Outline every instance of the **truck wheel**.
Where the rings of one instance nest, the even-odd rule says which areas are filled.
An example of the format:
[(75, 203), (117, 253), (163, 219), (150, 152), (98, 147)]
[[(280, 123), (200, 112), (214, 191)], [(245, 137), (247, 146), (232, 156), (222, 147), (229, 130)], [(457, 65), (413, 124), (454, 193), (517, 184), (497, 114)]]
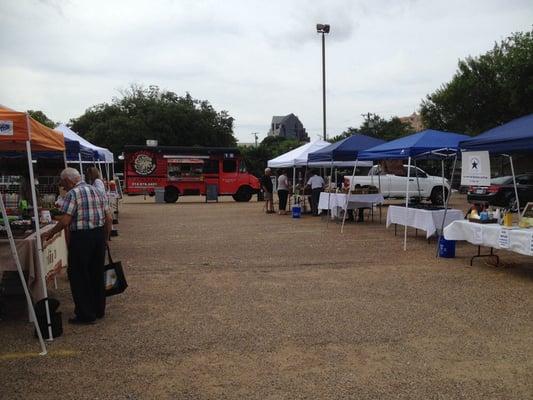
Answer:
[(440, 187), (434, 187), (431, 193), (430, 199), (432, 204), (435, 205), (444, 205), (445, 201), (445, 200), (448, 196), (448, 192), (447, 188), (444, 188), (444, 197), (442, 187), (438, 186)]
[(176, 188), (172, 187), (167, 187), (166, 189), (165, 187), (164, 200), (167, 203), (174, 203), (178, 200), (179, 194), (178, 190)]
[(252, 196), (252, 191), (247, 187), (242, 187), (238, 189), (238, 191), (233, 195), (233, 199), (237, 202), (249, 202)]

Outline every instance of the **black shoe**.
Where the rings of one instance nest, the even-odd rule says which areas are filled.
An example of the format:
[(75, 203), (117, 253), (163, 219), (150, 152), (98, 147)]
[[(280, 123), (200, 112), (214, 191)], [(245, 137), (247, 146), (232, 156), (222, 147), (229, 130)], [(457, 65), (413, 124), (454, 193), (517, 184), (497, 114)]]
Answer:
[(69, 324), (78, 325), (91, 325), (95, 324), (95, 321), (93, 320), (82, 320), (76, 317), (72, 318), (69, 318), (68, 321)]

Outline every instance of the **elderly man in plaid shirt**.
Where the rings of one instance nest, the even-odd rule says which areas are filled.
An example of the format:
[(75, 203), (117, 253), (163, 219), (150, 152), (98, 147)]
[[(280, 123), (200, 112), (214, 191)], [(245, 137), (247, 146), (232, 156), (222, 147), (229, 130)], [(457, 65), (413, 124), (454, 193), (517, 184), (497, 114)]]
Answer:
[(43, 234), (43, 240), (47, 240), (56, 233), (68, 226), (70, 235), (68, 247), (68, 275), (75, 307), (75, 317), (68, 320), (71, 324), (93, 324), (97, 318), (104, 318), (106, 301), (104, 279), (105, 250), (111, 227), (112, 218), (103, 197), (96, 188), (82, 181), (80, 174), (76, 169), (66, 168), (61, 172), (60, 183), (68, 192), (65, 197), (61, 210), (64, 214), (54, 228)]

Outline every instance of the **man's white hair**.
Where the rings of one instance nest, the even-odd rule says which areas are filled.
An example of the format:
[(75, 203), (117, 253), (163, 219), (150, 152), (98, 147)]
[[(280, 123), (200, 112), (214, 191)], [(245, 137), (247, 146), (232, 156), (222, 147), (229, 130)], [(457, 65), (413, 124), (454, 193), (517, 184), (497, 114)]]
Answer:
[(265, 173), (270, 172), (271, 172), (271, 169), (269, 168), (265, 168)]
[(68, 179), (74, 182), (78, 182), (81, 178), (79, 171), (74, 168), (67, 167), (61, 172), (60, 177), (62, 179)]

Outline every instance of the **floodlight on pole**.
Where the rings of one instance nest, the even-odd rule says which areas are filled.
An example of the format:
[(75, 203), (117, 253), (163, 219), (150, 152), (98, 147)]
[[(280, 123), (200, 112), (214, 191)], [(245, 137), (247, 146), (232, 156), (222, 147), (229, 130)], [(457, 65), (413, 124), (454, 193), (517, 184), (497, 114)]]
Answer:
[(330, 31), (330, 25), (326, 24), (316, 24), (317, 33), (322, 33), (322, 72), (323, 94), (323, 141), (327, 140), (326, 131), (326, 92), (325, 69), (325, 34), (328, 34)]

